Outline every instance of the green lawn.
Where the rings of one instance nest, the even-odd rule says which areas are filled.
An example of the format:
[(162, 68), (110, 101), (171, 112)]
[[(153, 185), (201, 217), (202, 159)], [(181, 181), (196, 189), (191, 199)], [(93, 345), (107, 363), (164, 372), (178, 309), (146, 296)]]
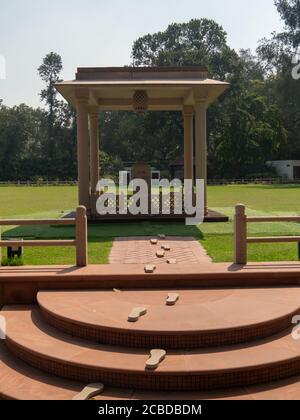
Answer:
[[(231, 262), (233, 257), (232, 222), (205, 224), (198, 227), (187, 227), (182, 223), (144, 223), (140, 222), (127, 224), (102, 224), (89, 227), (89, 261), (93, 264), (102, 264), (107, 262), (114, 236), (151, 236), (160, 233), (179, 236), (193, 236), (201, 242), (216, 262)], [(274, 186), (264, 185), (250, 185), (248, 186), (225, 186), (209, 187), (208, 195), (210, 208), (223, 212), (232, 218), (234, 205), (238, 203), (245, 203), (248, 215), (300, 215), (300, 202), (299, 198), (300, 186), (290, 185), (278, 185)], [(76, 207), (77, 187), (0, 187), (0, 218), (35, 218), (58, 217), (68, 212)], [(298, 256), (296, 244), (264, 244), (249, 246), (249, 261), (292, 261), (297, 260)], [(68, 248), (26, 248), (24, 258), (25, 264), (73, 264), (75, 260), (75, 250)], [(74, 227), (49, 227), (37, 226), (18, 228), (11, 227), (3, 229), (3, 237), (45, 238), (74, 238)], [(300, 225), (296, 223), (267, 223), (263, 224), (250, 224), (249, 231), (250, 236), (281, 235), (300, 235)]]

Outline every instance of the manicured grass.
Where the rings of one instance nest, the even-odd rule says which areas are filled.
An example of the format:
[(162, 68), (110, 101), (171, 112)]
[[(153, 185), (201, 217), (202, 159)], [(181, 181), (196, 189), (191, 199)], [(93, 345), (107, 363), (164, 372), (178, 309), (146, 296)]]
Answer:
[[(107, 262), (113, 239), (118, 236), (154, 236), (161, 232), (172, 236), (192, 236), (199, 240), (216, 262), (231, 262), (233, 257), (233, 226), (231, 221), (227, 223), (217, 223), (205, 224), (198, 227), (188, 227), (181, 223), (114, 223), (94, 225), (89, 226), (89, 262), (93, 264), (102, 264)], [(247, 186), (226, 186), (208, 187), (209, 207), (227, 214), (232, 218), (235, 204), (242, 202), (247, 205), (247, 214), (252, 215), (300, 215), (300, 202), (299, 198), (300, 186), (290, 185), (251, 185)], [(77, 187), (0, 187), (0, 218), (33, 218), (60, 217), (63, 213), (67, 213), (76, 207), (77, 193)], [(298, 259), (297, 244), (257, 244), (249, 246), (249, 261), (294, 261)], [(70, 248), (25, 248), (24, 263), (34, 265), (45, 264), (73, 264), (75, 260), (75, 250)], [(3, 229), (3, 236), (10, 237), (62, 239), (75, 237), (74, 227), (55, 227), (35, 226), (18, 228), (11, 227)], [(248, 233), (252, 236), (300, 235), (300, 224), (295, 223), (250, 224)]]
[(35, 218), (42, 217), (60, 217), (61, 213), (76, 208), (77, 188), (71, 186), (69, 187), (0, 187), (0, 218), (17, 217), (22, 217), (22, 216)]
[[(250, 244), (248, 247), (248, 262), (261, 262), (290, 261), (298, 261), (298, 255), (297, 244)], [(232, 235), (207, 235), (205, 239), (201, 242), (206, 249), (209, 255), (213, 257), (214, 262), (233, 262), (233, 239)]]
[(211, 208), (223, 208), (227, 207), (232, 208), (238, 203), (242, 203), (254, 210), (266, 212), (287, 212), (291, 213), (300, 212), (300, 202), (299, 198), (300, 190), (300, 185), (245, 185), (241, 186), (233, 185), (227, 186), (217, 186), (209, 187), (208, 192), (209, 204)]
[[(75, 249), (70, 247), (60, 248), (26, 248), (24, 252), (24, 257), (23, 259), (26, 265), (74, 265), (76, 260), (75, 253)], [(89, 243), (89, 264), (103, 264), (107, 263), (109, 254), (112, 244), (113, 240), (98, 239), (100, 240), (95, 242), (91, 241)]]

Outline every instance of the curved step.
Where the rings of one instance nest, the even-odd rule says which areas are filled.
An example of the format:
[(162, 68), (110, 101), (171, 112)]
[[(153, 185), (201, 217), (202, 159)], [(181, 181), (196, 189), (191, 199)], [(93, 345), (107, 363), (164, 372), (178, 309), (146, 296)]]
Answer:
[[(29, 365), (18, 359), (6, 348), (4, 344), (0, 342), (0, 400), (39, 400), (44, 401), (71, 400), (83, 389), (86, 384), (69, 380), (63, 379), (41, 371)], [(106, 388), (103, 393), (95, 398), (98, 400), (122, 400), (131, 399), (133, 392), (132, 390), (127, 390)]]
[[(55, 401), (60, 400), (70, 400), (81, 391), (85, 384), (58, 378), (30, 366), (13, 356), (5, 346), (0, 343), (0, 400), (18, 400), (22, 401), (35, 400), (51, 400)], [(95, 398), (95, 400), (103, 401), (114, 400), (141, 400), (145, 401), (153, 400), (160, 401), (223, 400), (267, 400), (300, 400), (300, 375), (290, 379), (254, 387), (205, 392), (193, 392), (183, 393), (140, 391), (126, 390), (118, 388), (113, 388), (105, 387), (104, 392)]]
[(243, 345), (211, 349), (207, 351), (196, 350), (183, 352), (175, 351), (168, 352), (166, 358), (155, 371), (145, 370), (145, 364), (149, 356), (149, 350), (137, 350), (93, 344), (81, 339), (69, 337), (46, 324), (35, 307), (6, 307), (0, 314), (6, 317), (7, 325), (7, 338), (5, 342), (9, 349), (17, 356), (31, 365), (51, 374), (86, 383), (100, 382), (107, 386), (119, 387), (129, 389), (140, 389), (160, 391), (197, 391), (219, 389), (229, 387), (263, 383), (290, 377), (300, 373), (300, 350), (299, 341), (294, 341), (289, 331), (273, 336), (271, 340), (261, 340), (249, 345)]
[(82, 389), (82, 385), (79, 383), (57, 377), (43, 372), (31, 367), (12, 355), (6, 347), (0, 341), (0, 399), (11, 400), (70, 400)]
[[(146, 290), (114, 292), (110, 291), (45, 291), (39, 292), (37, 297), (43, 316), (48, 323), (64, 332), (72, 335), (104, 344), (142, 348), (154, 348), (173, 349), (196, 348), (233, 344), (251, 341), (277, 333), (289, 327), (293, 316), (300, 313), (300, 288), (280, 288), (266, 289), (175, 290), (181, 295), (179, 300), (174, 307), (166, 306), (166, 299), (171, 290), (150, 291)], [(147, 310), (147, 315), (142, 317), (135, 323), (127, 323), (128, 316), (132, 309), (144, 306)]]

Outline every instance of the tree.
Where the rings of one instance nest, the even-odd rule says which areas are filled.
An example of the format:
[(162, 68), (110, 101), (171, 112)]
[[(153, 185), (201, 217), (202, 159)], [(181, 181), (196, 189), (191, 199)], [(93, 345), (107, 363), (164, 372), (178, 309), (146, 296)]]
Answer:
[[(240, 95), (236, 95), (230, 98), (226, 104), (226, 116), (220, 121), (216, 120), (216, 124), (211, 133), (213, 148), (210, 154), (214, 157), (213, 161), (214, 165), (210, 172), (212, 178), (215, 171), (226, 178), (250, 177), (254, 174), (265, 172), (265, 165), (266, 161), (271, 160), (286, 141), (287, 135), (282, 123), (282, 117), (276, 105), (272, 105), (268, 102), (268, 98), (264, 94), (264, 87), (263, 82), (253, 82), (251, 88), (241, 91)], [(221, 121), (222, 126), (219, 125)]]
[[(300, 158), (300, 82), (291, 79), (291, 54), (299, 36), (299, 0), (279, 1), (275, 3), (286, 24), (283, 34), (273, 34), (272, 39), (263, 41), (259, 48), (257, 57), (248, 50), (234, 51), (227, 44), (227, 36), (222, 27), (212, 20), (200, 19), (181, 24), (172, 24), (165, 31), (139, 38), (133, 45), (132, 63), (139, 66), (178, 66), (189, 65), (208, 66), (210, 77), (226, 80), (231, 83), (230, 89), (209, 108), (208, 117), (209, 177), (245, 177), (257, 172), (265, 172), (265, 161), (277, 158)], [(56, 180), (75, 179), (77, 171), (76, 148), (76, 118), (74, 110), (67, 104), (58, 100), (54, 84), (60, 80), (62, 61), (58, 54), (50, 53), (44, 59), (38, 72), (46, 85), (40, 95), (47, 109), (33, 109), (25, 105), (9, 108), (0, 99), (0, 180), (23, 180), (41, 178)], [(147, 112), (142, 116), (127, 112), (113, 113), (108, 112), (101, 115), (101, 168), (103, 176), (116, 176), (119, 169), (124, 167), (123, 162), (144, 160), (152, 163), (166, 170), (169, 162), (183, 156), (183, 119), (181, 113), (162, 112), (158, 113)]]
[[(227, 46), (226, 34), (222, 27), (212, 20), (204, 19), (194, 20), (187, 23), (170, 25), (164, 32), (160, 32), (140, 38), (134, 43), (132, 53), (132, 65), (137, 66), (178, 66), (191, 65), (208, 66), (213, 77), (226, 78), (227, 74), (233, 71), (238, 55)], [(181, 113), (161, 112), (150, 112), (141, 117), (131, 113), (105, 114), (104, 125), (103, 141), (106, 152), (121, 157), (123, 161), (145, 160), (161, 166), (168, 166), (168, 163), (183, 154), (183, 123)]]
[[(230, 90), (210, 107), (208, 113), (208, 157), (210, 177), (238, 177), (260, 171), (266, 171), (265, 162), (278, 155), (286, 143), (286, 133), (283, 126), (281, 113), (274, 98), (270, 93), (270, 84), (266, 82), (264, 68), (257, 57), (252, 54), (250, 50), (242, 50), (238, 53), (227, 46), (227, 35), (223, 28), (214, 21), (206, 19), (194, 19), (187, 23), (170, 25), (165, 31), (147, 35), (137, 40), (133, 45), (132, 62), (134, 66), (179, 66), (190, 65), (207, 66), (211, 77), (228, 81), (231, 85)], [(103, 118), (104, 122), (103, 143), (106, 152), (110, 155), (118, 156), (124, 161), (144, 160), (156, 164), (162, 168), (166, 168), (169, 162), (183, 155), (183, 119), (181, 113), (164, 112), (160, 113), (149, 112), (142, 116), (129, 113), (106, 113)]]
[(46, 88), (41, 91), (40, 96), (42, 101), (47, 105), (48, 109), (48, 116), (47, 120), (48, 132), (48, 156), (51, 160), (53, 157), (55, 145), (55, 137), (54, 135), (56, 118), (60, 114), (62, 106), (62, 102), (57, 99), (57, 92), (55, 88), (55, 84), (60, 80), (59, 75), (63, 68), (61, 56), (53, 52), (51, 52), (44, 57), (42, 65), (38, 68), (38, 72), (41, 78), (46, 85)]
[(45, 122), (47, 130), (47, 149), (45, 155), (46, 166), (47, 170), (47, 179), (55, 179), (58, 177), (71, 178), (75, 178), (76, 174), (76, 124), (76, 116), (74, 110), (66, 103), (57, 99), (57, 92), (54, 84), (60, 81), (60, 74), (63, 68), (62, 59), (59, 54), (52, 52), (47, 54), (38, 70), (39, 75), (47, 87), (41, 91), (40, 95), (41, 99), (47, 106), (47, 113)]
[(166, 31), (160, 32), (142, 37), (135, 41), (132, 51), (132, 62), (134, 66), (185, 66), (194, 65), (207, 66), (212, 77), (225, 78), (227, 73), (232, 71), (232, 61), (236, 57), (236, 53), (227, 44), (227, 35), (223, 28), (214, 21), (207, 19), (194, 19), (186, 23), (176, 23), (169, 25)]
[(275, 4), (279, 13), (285, 24), (285, 31), (282, 33), (277, 35), (277, 37), (285, 41), (286, 45), (290, 45), (294, 48), (299, 47), (300, 43), (300, 0), (275, 0)]
[[(238, 54), (227, 45), (227, 35), (223, 28), (214, 21), (206, 19), (195, 19), (187, 23), (170, 25), (166, 31), (143, 37), (134, 42), (132, 56), (134, 65), (159, 66), (177, 66), (190, 65), (207, 66), (211, 77), (231, 82), (231, 89), (208, 110), (208, 149), (209, 172), (211, 177), (240, 177), (257, 170), (265, 171), (265, 161), (276, 155), (281, 145), (286, 139), (282, 124), (282, 118), (278, 109), (266, 95), (262, 87), (259, 93), (255, 87), (259, 81), (260, 86), (264, 86), (264, 68), (250, 50), (241, 50)], [(157, 145), (160, 154), (167, 158), (183, 155), (183, 139), (182, 116), (169, 113), (162, 116), (157, 127), (154, 120), (147, 126), (151, 133), (150, 145)], [(177, 127), (176, 135), (171, 138), (166, 133), (173, 127)], [(150, 116), (144, 120), (144, 124), (152, 120)], [(143, 131), (143, 139), (148, 137)], [(274, 120), (275, 114), (277, 118), (275, 125)], [(278, 134), (283, 135), (280, 140)], [(139, 150), (143, 150), (143, 143)], [(159, 141), (154, 141), (157, 136)]]
[(292, 78), (292, 71), (294, 66), (293, 57), (300, 44), (300, 0), (275, 0), (275, 4), (282, 20), (285, 24), (284, 31), (280, 33), (273, 33), (270, 39), (263, 39), (258, 48), (258, 54), (265, 67), (269, 71), (269, 76), (266, 83), (268, 84), (270, 97), (276, 102), (281, 110), (284, 120), (284, 124), (288, 131), (288, 138), (287, 145), (282, 148), (278, 157), (286, 159), (300, 159), (300, 81)]
[(28, 180), (40, 175), (44, 175), (45, 167), (43, 158), (44, 154), (44, 141), (46, 137), (43, 121), (45, 117), (45, 112), (40, 109), (34, 109), (22, 104), (11, 108), (4, 106), (0, 107), (0, 179), (4, 181), (7, 180)]

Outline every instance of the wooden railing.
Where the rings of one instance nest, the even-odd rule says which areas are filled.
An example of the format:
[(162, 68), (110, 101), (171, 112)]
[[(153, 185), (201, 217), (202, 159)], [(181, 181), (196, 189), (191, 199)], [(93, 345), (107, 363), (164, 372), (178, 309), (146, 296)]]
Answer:
[(54, 219), (26, 220), (16, 219), (0, 219), (0, 226), (20, 226), (41, 225), (64, 226), (76, 225), (76, 239), (72, 240), (16, 240), (9, 241), (5, 240), (1, 240), (1, 229), (0, 232), (0, 266), (1, 264), (1, 247), (76, 247), (76, 266), (81, 267), (88, 266), (87, 245), (88, 240), (87, 235), (87, 221), (86, 208), (83, 206), (77, 207), (76, 218)]
[(247, 264), (247, 244), (252, 243), (296, 243), (300, 244), (300, 236), (287, 236), (265, 237), (247, 237), (247, 223), (257, 223), (288, 222), (300, 222), (300, 216), (291, 217), (293, 216), (283, 217), (247, 217), (246, 212), (246, 206), (240, 204), (235, 207), (234, 226), (234, 262), (237, 264), (243, 265)]

